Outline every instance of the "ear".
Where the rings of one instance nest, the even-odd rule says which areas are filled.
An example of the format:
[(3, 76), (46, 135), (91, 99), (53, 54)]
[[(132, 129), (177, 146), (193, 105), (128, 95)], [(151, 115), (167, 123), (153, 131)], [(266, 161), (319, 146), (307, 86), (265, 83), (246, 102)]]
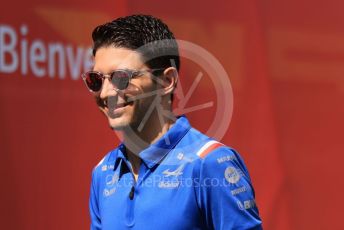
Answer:
[(167, 67), (169, 68), (166, 68), (160, 78), (161, 80), (161, 86), (163, 90), (162, 94), (165, 95), (173, 93), (174, 90), (177, 84), (178, 78), (178, 72), (176, 68), (172, 67)]

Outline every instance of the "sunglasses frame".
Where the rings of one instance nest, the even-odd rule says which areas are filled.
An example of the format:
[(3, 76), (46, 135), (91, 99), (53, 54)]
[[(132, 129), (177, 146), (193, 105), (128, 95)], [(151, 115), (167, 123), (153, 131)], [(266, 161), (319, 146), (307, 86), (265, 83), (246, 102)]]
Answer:
[[(153, 73), (157, 71), (165, 70), (165, 68), (162, 68), (158, 69), (154, 69), (140, 70), (120, 69), (115, 70), (107, 74), (104, 74), (98, 71), (86, 71), (88, 72), (82, 74), (81, 76), (88, 90), (92, 93), (99, 93), (101, 90), (103, 86), (104, 81), (107, 77), (109, 79), (111, 83), (114, 76), (114, 73), (119, 72), (124, 72), (129, 75), (128, 83), (127, 87), (124, 89), (116, 89), (116, 91), (121, 91), (127, 89), (130, 83), (132, 78), (135, 78), (141, 76), (145, 73), (149, 73), (155, 76), (157, 76)], [(91, 90), (87, 83), (87, 75), (91, 73), (98, 74), (99, 74), (100, 77), (102, 81), (100, 89), (97, 91)], [(112, 85), (117, 88), (113, 83)]]

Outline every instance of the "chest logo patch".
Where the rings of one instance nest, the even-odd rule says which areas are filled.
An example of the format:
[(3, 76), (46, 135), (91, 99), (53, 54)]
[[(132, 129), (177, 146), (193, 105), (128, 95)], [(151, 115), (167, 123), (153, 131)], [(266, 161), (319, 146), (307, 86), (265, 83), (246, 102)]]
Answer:
[(167, 169), (162, 173), (166, 176), (164, 177), (174, 176), (176, 177), (181, 175), (183, 174), (183, 170), (185, 165), (183, 164), (179, 166), (176, 170), (172, 171), (171, 171), (168, 169)]
[(111, 175), (107, 175), (105, 179), (106, 181), (106, 185), (111, 187), (112, 186), (113, 186), (118, 182), (119, 178), (118, 174), (112, 174), (114, 175), (109, 174)]

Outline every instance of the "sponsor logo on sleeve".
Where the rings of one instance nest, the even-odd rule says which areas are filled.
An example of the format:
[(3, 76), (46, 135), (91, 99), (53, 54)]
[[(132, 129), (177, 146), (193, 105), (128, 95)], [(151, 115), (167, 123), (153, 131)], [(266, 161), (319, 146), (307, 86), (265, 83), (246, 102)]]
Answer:
[(236, 159), (237, 158), (233, 155), (228, 155), (221, 157), (217, 158), (217, 162), (220, 163), (222, 163), (228, 161), (232, 161)]
[(255, 207), (255, 201), (253, 200), (246, 200), (242, 203), (241, 201), (237, 201), (238, 208), (241, 210), (245, 210), (250, 209)]
[(243, 187), (240, 187), (236, 189), (231, 190), (231, 194), (234, 196), (247, 191), (248, 190), (246, 186), (241, 186)]
[(227, 181), (232, 184), (236, 184), (240, 179), (241, 178), (240, 174), (237, 169), (231, 166), (227, 167), (224, 173), (224, 175)]
[(238, 208), (241, 210), (244, 210), (244, 207), (241, 201), (237, 201)]
[(244, 207), (245, 209), (249, 209), (255, 207), (255, 201), (253, 200), (248, 200), (244, 201)]

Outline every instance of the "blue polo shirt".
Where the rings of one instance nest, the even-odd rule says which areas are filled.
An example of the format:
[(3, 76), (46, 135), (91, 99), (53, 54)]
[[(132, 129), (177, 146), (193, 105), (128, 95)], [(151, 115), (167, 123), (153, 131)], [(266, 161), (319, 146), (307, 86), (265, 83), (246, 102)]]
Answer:
[(89, 204), (92, 230), (129, 229), (149, 230), (160, 229), (168, 230), (213, 229), (262, 229), (260, 219), (254, 197), (254, 192), (248, 172), (240, 156), (236, 151), (213, 140), (191, 127), (186, 117), (182, 115), (165, 135), (140, 153), (141, 163), (137, 181), (135, 181), (131, 165), (127, 158), (125, 148), (123, 144), (107, 154), (93, 170)]

